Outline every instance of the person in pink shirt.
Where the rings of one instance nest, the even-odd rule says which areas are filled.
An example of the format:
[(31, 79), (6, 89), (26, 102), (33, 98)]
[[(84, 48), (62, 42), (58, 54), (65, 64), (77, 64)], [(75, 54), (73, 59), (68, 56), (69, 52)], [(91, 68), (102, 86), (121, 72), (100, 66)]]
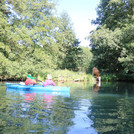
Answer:
[(54, 86), (55, 86), (55, 84), (52, 80), (52, 78), (51, 74), (47, 74), (47, 79), (44, 83), (43, 81), (43, 85), (44, 87), (49, 85)]

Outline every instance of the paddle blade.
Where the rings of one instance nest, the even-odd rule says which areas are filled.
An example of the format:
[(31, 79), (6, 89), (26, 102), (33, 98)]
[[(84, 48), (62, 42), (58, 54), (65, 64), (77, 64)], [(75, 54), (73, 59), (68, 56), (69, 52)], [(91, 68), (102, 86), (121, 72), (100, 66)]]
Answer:
[(36, 79), (31, 76), (27, 74), (27, 77), (31, 79)]

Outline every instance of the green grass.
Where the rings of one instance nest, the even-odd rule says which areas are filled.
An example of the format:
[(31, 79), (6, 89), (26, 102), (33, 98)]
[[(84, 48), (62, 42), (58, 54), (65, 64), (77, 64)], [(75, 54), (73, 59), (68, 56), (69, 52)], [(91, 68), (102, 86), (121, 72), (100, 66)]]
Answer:
[(45, 80), (47, 75), (47, 74), (51, 74), (54, 81), (79, 81), (88, 82), (86, 81), (90, 82), (94, 82), (95, 81), (93, 76), (91, 74), (87, 74), (83, 72), (75, 72), (71, 71), (64, 69), (66, 70), (52, 70), (46, 69), (48, 70), (44, 70), (44, 75), (38, 75), (38, 79)]
[(104, 81), (108, 82), (109, 81), (117, 81), (117, 78), (115, 74), (104, 74), (101, 76), (101, 80)]

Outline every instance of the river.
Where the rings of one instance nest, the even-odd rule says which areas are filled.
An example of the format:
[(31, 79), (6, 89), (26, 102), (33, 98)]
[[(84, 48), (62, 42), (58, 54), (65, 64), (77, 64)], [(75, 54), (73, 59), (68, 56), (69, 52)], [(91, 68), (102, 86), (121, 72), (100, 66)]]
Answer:
[(55, 93), (48, 93), (42, 92), (44, 93), (32, 92), (25, 92), (18, 90), (6, 89), (5, 83), (0, 83), (0, 134), (29, 134), (33, 133), (38, 134), (130, 134), (134, 133), (134, 83), (116, 82), (106, 82), (108, 83), (103, 82), (98, 85), (89, 83), (80, 83), (62, 83), (63, 86), (70, 86), (70, 93), (65, 94)]

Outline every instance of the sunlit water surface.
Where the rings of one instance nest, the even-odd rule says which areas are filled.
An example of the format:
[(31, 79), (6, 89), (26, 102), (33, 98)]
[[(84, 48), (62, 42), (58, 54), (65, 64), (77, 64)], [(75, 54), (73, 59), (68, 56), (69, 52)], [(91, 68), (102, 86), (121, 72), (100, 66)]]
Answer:
[(29, 134), (33, 133), (38, 134), (133, 134), (134, 132), (134, 84), (130, 83), (103, 83), (99, 86), (88, 83), (63, 83), (64, 86), (71, 86), (70, 93), (51, 93), (26, 92), (22, 90), (16, 90), (6, 89), (5, 83), (0, 83), (0, 134)]

